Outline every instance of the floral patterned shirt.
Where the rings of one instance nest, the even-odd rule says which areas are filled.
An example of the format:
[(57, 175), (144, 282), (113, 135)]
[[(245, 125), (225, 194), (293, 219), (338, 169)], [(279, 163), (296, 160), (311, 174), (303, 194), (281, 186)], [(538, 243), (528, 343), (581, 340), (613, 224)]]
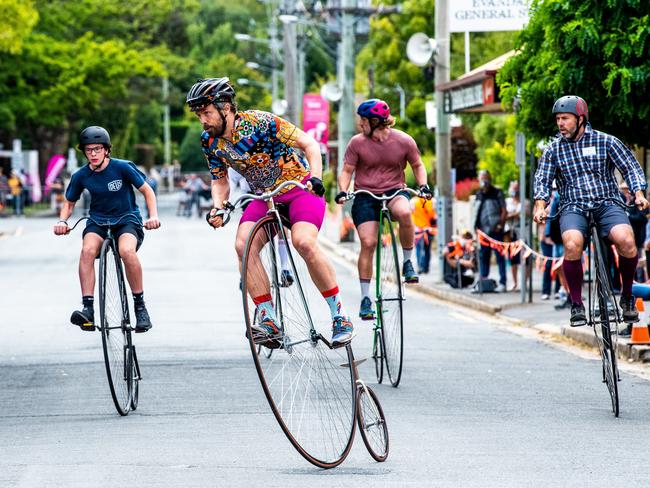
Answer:
[[(293, 146), (297, 140), (296, 127), (289, 122), (268, 112), (251, 110), (238, 112), (235, 117), (232, 142), (222, 138), (212, 138), (207, 132), (203, 132), (201, 138), (202, 149), (207, 160), (212, 179), (217, 180), (227, 176), (227, 170), (229, 166), (245, 178), (254, 193), (272, 190), (284, 181), (291, 180), (303, 181), (309, 174), (309, 165)], [(284, 192), (292, 188), (288, 187)]]

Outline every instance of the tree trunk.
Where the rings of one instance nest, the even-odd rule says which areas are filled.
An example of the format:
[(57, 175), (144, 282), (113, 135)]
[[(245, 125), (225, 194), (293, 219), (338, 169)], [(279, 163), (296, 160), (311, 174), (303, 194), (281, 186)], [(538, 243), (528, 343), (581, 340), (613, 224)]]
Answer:
[(30, 149), (38, 150), (39, 156), (39, 169), (41, 180), (43, 180), (49, 159), (56, 154), (60, 154), (67, 158), (67, 154), (69, 145), (69, 133), (66, 127), (49, 128), (47, 127), (37, 127), (34, 131), (35, 136), (33, 141), (34, 147)]

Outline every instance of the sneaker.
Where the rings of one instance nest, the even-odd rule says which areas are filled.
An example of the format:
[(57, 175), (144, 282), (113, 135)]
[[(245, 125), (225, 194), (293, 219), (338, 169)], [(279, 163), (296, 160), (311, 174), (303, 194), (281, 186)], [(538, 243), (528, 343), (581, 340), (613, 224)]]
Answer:
[(372, 306), (372, 303), (369, 297), (364, 297), (362, 300), (360, 305), (359, 316), (362, 320), (375, 320), (375, 313)]
[(92, 306), (84, 306), (81, 311), (74, 311), (72, 315), (70, 320), (72, 324), (79, 326), (81, 330), (88, 331), (94, 331), (96, 328), (94, 324), (94, 310)]
[(349, 319), (339, 316), (333, 320), (332, 331), (332, 347), (338, 347), (343, 346), (351, 341), (354, 335), (353, 326)]
[(623, 321), (627, 323), (639, 322), (639, 315), (635, 305), (635, 297), (632, 295), (621, 295), (620, 299), (619, 304), (622, 310)]
[(541, 300), (546, 301), (550, 299), (550, 295), (548, 294), (542, 294), (541, 296)]
[(506, 287), (505, 285), (500, 283), (497, 287), (496, 286), (495, 292), (500, 293), (502, 293), (506, 291)]
[(411, 260), (406, 260), (403, 264), (402, 270), (402, 274), (406, 283), (418, 283), (419, 279), (418, 275), (415, 270)]
[(135, 333), (141, 333), (146, 332), (152, 328), (152, 324), (147, 310), (144, 304), (135, 307), (136, 324), (135, 329)]
[(570, 327), (576, 327), (583, 326), (587, 324), (584, 304), (580, 303), (581, 304), (571, 304), (571, 310)]
[(292, 285), (294, 281), (294, 278), (290, 270), (283, 269), (281, 273), (281, 277), (280, 286), (283, 287), (288, 287)]
[[(253, 341), (255, 344), (259, 344), (271, 349), (279, 348), (282, 344), (281, 341), (282, 331), (276, 322), (274, 318), (267, 316), (259, 321), (258, 323), (251, 326), (251, 328), (253, 335)], [(246, 335), (248, 336), (248, 331)]]

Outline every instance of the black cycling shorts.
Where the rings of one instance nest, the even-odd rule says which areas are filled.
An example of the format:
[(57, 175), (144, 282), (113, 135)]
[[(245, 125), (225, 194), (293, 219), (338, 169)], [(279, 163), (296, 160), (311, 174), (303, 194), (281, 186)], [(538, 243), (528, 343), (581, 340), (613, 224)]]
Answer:
[[(351, 211), (353, 221), (356, 227), (363, 223), (371, 221), (379, 222), (380, 211), (382, 206), (382, 202), (364, 193), (359, 193), (354, 199)], [(391, 195), (397, 191), (395, 198), (404, 197), (408, 201), (410, 201), (410, 194), (405, 190), (393, 189), (380, 194), (383, 195)]]
[[(122, 234), (128, 233), (134, 235), (137, 240), (136, 252), (139, 249), (144, 239), (144, 233), (142, 225), (131, 222), (128, 222), (111, 226), (112, 233), (116, 240), (117, 241)], [(96, 234), (105, 239), (107, 236), (107, 227), (98, 225), (88, 219), (88, 221), (83, 233), (82, 237), (91, 232)]]

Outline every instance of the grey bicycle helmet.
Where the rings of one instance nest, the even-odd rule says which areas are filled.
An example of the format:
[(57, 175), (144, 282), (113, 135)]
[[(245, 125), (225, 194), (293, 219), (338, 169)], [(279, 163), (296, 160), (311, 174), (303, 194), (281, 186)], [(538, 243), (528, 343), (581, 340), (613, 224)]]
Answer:
[(587, 103), (581, 97), (572, 95), (567, 95), (556, 100), (553, 106), (552, 112), (553, 114), (560, 113), (571, 113), (578, 117), (583, 116), (586, 123), (589, 117)]
[(110, 136), (107, 130), (102, 127), (98, 126), (89, 126), (83, 130), (80, 134), (79, 139), (79, 143), (77, 147), (81, 150), (88, 144), (101, 144), (110, 149), (111, 145)]

